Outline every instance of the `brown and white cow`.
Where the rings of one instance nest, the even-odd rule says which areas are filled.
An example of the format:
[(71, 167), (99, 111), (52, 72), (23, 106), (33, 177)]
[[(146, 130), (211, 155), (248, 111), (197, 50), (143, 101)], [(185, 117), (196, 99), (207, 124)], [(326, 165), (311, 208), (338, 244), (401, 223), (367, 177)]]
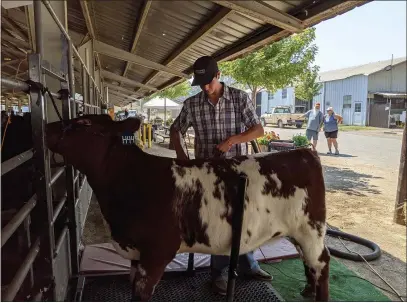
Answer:
[(231, 248), (231, 218), (236, 204), (239, 200), (237, 196), (237, 182), (239, 174), (243, 173), (248, 177), (240, 252), (242, 254), (252, 251), (274, 238), (286, 236), (293, 238), (301, 250), (304, 260), (305, 273), (308, 282), (302, 294), (315, 295), (317, 300), (328, 301), (329, 250), (323, 245), (326, 228), (325, 189), (321, 164), (317, 156), (309, 150), (304, 149), (287, 152), (259, 154), (255, 156), (241, 156), (230, 159), (196, 160), (184, 161), (147, 154), (136, 146), (122, 145), (121, 134), (125, 131), (137, 131), (141, 125), (138, 118), (115, 122), (107, 115), (88, 115), (68, 121), (63, 127), (61, 122), (50, 123), (47, 128), (47, 142), (50, 149), (65, 156), (68, 162), (85, 174), (98, 200), (104, 217), (110, 227), (114, 246), (120, 255), (132, 261), (131, 279), (133, 287), (134, 299), (149, 300), (167, 265), (177, 253), (188, 252), (222, 255), (229, 255)]

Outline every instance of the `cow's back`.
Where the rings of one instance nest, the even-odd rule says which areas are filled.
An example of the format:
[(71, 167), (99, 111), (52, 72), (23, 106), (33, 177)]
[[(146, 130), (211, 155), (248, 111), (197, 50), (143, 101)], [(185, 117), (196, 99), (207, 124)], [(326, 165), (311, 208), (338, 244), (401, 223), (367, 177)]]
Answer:
[(303, 209), (308, 197), (308, 190), (314, 183), (322, 180), (323, 187), (323, 179), (318, 180), (322, 172), (318, 158), (309, 151), (296, 150), (291, 152), (284, 152), (276, 154), (265, 154), (252, 157), (241, 157), (233, 159), (211, 161), (194, 166), (182, 167), (176, 164), (172, 167), (177, 193), (174, 198), (174, 210), (178, 218), (184, 244), (182, 251), (192, 251), (197, 249), (204, 253), (228, 254), (230, 247), (224, 243), (230, 243), (231, 233), (231, 226), (233, 210), (239, 201), (237, 183), (240, 174), (246, 175), (248, 179), (244, 208), (244, 213), (241, 250), (246, 252), (258, 247), (274, 235), (284, 235), (292, 225), (293, 216), (298, 217), (303, 215)]

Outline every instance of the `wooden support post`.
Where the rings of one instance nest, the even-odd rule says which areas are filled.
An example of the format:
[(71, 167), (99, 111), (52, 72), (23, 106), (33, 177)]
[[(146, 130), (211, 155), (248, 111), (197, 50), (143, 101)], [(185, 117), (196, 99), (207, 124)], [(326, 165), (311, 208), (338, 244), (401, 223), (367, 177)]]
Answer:
[(407, 193), (407, 166), (406, 159), (407, 123), (405, 123), (404, 130), (402, 138), (402, 145), (401, 152), (399, 173), (397, 193), (396, 200), (394, 215), (394, 222), (401, 225), (406, 225), (406, 215)]

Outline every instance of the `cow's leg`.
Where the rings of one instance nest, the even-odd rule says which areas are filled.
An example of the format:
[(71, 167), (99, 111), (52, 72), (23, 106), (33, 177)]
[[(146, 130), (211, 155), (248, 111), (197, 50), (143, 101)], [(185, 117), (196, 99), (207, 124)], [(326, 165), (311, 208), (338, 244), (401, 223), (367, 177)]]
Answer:
[(305, 287), (301, 292), (301, 295), (305, 297), (314, 298), (315, 296), (316, 289), (315, 276), (311, 269), (308, 266), (304, 259), (304, 266), (305, 274), (307, 281), (307, 283)]
[(294, 238), (290, 238), (290, 240), (296, 248), (299, 253), (300, 257), (303, 262), (305, 274), (307, 282), (305, 288), (301, 291), (301, 295), (308, 298), (314, 298), (315, 296), (316, 286), (315, 279), (315, 275), (311, 268), (308, 266), (304, 258), (304, 255), (302, 249), (300, 245)]
[(139, 271), (139, 265), (140, 261), (138, 260), (131, 260), (130, 280), (132, 292), (132, 296), (131, 301), (134, 302), (138, 302), (142, 301), (139, 295), (136, 291), (136, 285), (137, 279), (141, 278), (139, 276), (138, 269)]
[(302, 292), (305, 296), (307, 294), (312, 295), (315, 288), (315, 301), (329, 301), (329, 267), (330, 255), (328, 250), (324, 244), (324, 233), (320, 234), (314, 229), (308, 226), (302, 230), (300, 237), (296, 237), (296, 240), (299, 244), (303, 253), (304, 261), (305, 274), (307, 278), (307, 285)]
[(146, 258), (141, 257), (140, 261), (134, 262), (134, 269), (132, 264), (132, 270), (134, 274), (132, 281), (132, 301), (149, 301), (154, 293), (155, 286), (157, 285), (161, 278), (167, 265), (172, 259), (176, 255), (175, 254), (170, 258), (163, 258), (163, 255), (154, 256), (152, 255), (144, 257)]
[(329, 270), (330, 254), (328, 249), (325, 245), (324, 248), (318, 260), (320, 262), (323, 264), (319, 277), (317, 281), (316, 294), (316, 301), (328, 301), (329, 297)]

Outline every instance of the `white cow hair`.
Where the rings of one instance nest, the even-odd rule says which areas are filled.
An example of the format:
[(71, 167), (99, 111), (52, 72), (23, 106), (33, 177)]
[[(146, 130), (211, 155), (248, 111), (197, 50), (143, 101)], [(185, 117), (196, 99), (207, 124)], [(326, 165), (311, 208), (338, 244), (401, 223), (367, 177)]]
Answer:
[[(263, 187), (268, 181), (264, 175), (260, 174), (260, 164), (254, 157), (250, 157), (233, 168), (238, 173), (243, 173), (247, 175), (249, 182), (246, 191), (249, 201), (244, 212), (240, 254), (244, 254), (255, 250), (259, 247), (280, 237), (288, 236), (297, 240), (301, 246), (307, 264), (316, 270), (318, 278), (321, 270), (325, 265), (318, 260), (324, 248), (323, 237), (318, 236), (318, 231), (309, 225), (310, 218), (303, 210), (308, 194), (306, 189), (295, 187), (294, 194), (287, 198), (262, 194)], [(217, 178), (214, 172), (204, 165), (200, 167), (182, 167), (173, 162), (172, 169), (175, 185), (181, 191), (181, 197), (174, 202), (173, 209), (178, 217), (183, 206), (178, 204), (190, 201), (182, 198), (182, 192), (189, 188), (194, 190), (196, 179), (201, 182), (203, 189), (203, 194), (201, 206), (199, 213), (202, 223), (207, 225), (206, 232), (208, 236), (210, 247), (204, 244), (196, 243), (190, 248), (185, 242), (181, 243), (178, 253), (192, 252), (197, 253), (220, 255), (230, 255), (231, 247), (231, 225), (220, 216), (226, 212), (224, 200), (225, 179), (220, 182), (219, 187), (221, 200), (217, 199), (213, 195)], [(275, 181), (277, 189), (281, 189), (282, 183), (277, 173), (273, 173), (269, 176)], [(325, 233), (325, 222), (315, 222), (321, 225), (323, 236)], [(272, 236), (279, 231), (279, 236), (273, 239)], [(178, 172), (181, 168), (184, 172), (181, 177)], [(251, 237), (247, 234), (249, 229)], [(267, 213), (266, 208), (271, 212)], [(206, 199), (207, 204), (203, 203)]]

